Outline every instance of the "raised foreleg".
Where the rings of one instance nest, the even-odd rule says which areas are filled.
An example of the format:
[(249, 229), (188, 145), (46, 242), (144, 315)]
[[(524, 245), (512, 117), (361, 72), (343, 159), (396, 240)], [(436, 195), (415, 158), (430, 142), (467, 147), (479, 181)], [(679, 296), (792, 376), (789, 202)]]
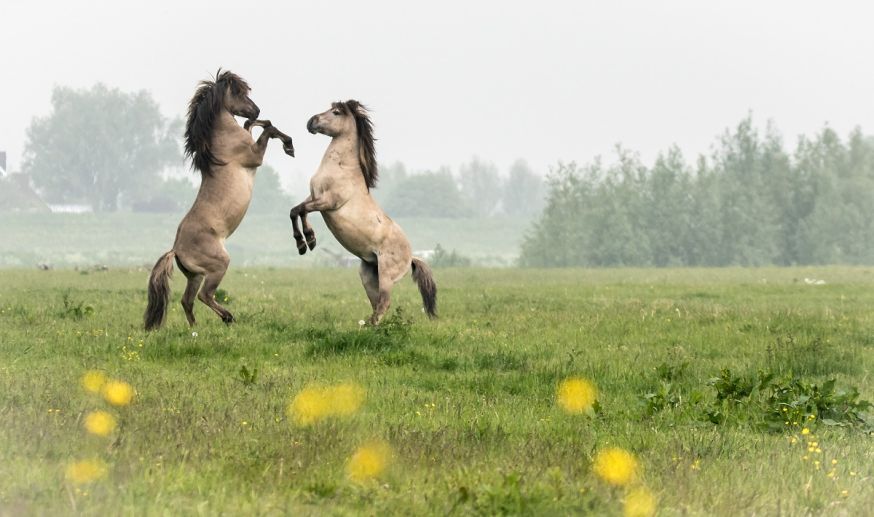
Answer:
[(277, 138), (281, 140), (283, 144), (283, 150), (290, 156), (294, 157), (294, 149), (291, 137), (278, 130), (269, 120), (249, 120), (244, 123), (244, 129), (250, 132), (253, 127), (261, 127), (263, 131), (251, 146), (251, 154), (254, 162), (258, 162), (253, 166), (259, 166), (263, 161), (263, 157), (266, 150), (269, 139), (273, 138)]
[[(332, 194), (325, 193), (317, 197), (310, 195), (301, 203), (291, 209), (289, 215), (292, 223), (293, 233), (299, 253), (302, 255), (306, 253), (308, 244), (310, 250), (314, 248), (316, 243), (315, 234), (308, 222), (306, 218), (307, 213), (318, 211), (332, 210), (338, 206)], [(304, 229), (302, 234), (297, 221), (300, 217)]]

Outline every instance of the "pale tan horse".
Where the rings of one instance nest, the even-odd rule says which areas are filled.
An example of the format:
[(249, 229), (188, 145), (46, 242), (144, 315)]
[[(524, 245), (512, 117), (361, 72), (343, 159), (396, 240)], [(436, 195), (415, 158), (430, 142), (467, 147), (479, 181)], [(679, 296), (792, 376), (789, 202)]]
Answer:
[[(151, 273), (148, 286), (148, 305), (144, 315), (145, 330), (160, 328), (165, 318), (170, 294), (169, 284), (174, 259), (188, 281), (181, 302), (189, 325), (195, 325), (194, 308), (195, 296), (219, 315), (225, 323), (234, 322), (234, 316), (214, 299), (214, 295), (229, 265), (229, 257), (224, 242), (240, 224), (250, 203), (256, 169), (261, 165), (269, 138), (280, 138), (286, 153), (294, 157), (292, 139), (272, 126), (270, 122), (255, 120), (261, 111), (249, 97), (250, 88), (242, 78), (230, 72), (219, 70), (214, 81), (201, 82), (189, 105), (185, 137), (185, 152), (202, 176), (201, 186), (193, 205), (179, 225), (173, 248), (159, 258)], [(251, 127), (260, 126), (264, 129), (257, 141), (252, 138)], [(246, 117), (245, 128), (239, 125), (234, 116)]]
[[(307, 128), (311, 134), (321, 133), (332, 138), (316, 173), (310, 180), (311, 195), (302, 203), (291, 210), (290, 215), (299, 253), (303, 254), (315, 246), (315, 235), (305, 217), (309, 212), (320, 211), (328, 227), (342, 246), (361, 259), (360, 276), (373, 310), (369, 322), (377, 326), (390, 305), (392, 287), (412, 268), (412, 275), (418, 286), (427, 314), (432, 318), (436, 316), (436, 286), (430, 269), (424, 261), (412, 256), (409, 242), (399, 225), (386, 215), (370, 194), (377, 180), (377, 168), (371, 122), (365, 107), (356, 101), (335, 102), (328, 111), (314, 116), (308, 121)], [(297, 221), (300, 216), (304, 234), (299, 230)]]

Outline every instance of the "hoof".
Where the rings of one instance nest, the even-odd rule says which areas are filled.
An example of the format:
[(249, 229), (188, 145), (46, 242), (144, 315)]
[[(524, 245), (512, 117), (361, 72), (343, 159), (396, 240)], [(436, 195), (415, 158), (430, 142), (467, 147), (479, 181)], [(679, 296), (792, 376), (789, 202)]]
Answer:
[(235, 318), (234, 317), (231, 313), (228, 313), (222, 316), (222, 320), (225, 324), (229, 325), (235, 322)]
[(309, 250), (313, 250), (316, 246), (316, 239), (314, 235), (311, 239), (309, 237), (306, 242), (306, 243), (309, 249)]
[(300, 255), (304, 255), (306, 253), (307, 249), (307, 248), (306, 244), (302, 241), (298, 241), (297, 243), (297, 247)]
[(293, 157), (295, 156), (295, 152), (293, 146), (285, 146), (284, 144), (283, 149), (284, 151), (288, 156)]

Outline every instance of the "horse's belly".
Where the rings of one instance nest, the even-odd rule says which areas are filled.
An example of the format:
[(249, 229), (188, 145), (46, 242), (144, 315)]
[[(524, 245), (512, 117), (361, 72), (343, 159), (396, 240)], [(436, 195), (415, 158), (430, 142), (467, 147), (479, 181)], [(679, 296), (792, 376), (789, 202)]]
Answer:
[(355, 220), (338, 211), (331, 213), (323, 212), (323, 219), (330, 230), (339, 243), (349, 252), (368, 262), (372, 262), (376, 260), (378, 233), (376, 226), (367, 221)]

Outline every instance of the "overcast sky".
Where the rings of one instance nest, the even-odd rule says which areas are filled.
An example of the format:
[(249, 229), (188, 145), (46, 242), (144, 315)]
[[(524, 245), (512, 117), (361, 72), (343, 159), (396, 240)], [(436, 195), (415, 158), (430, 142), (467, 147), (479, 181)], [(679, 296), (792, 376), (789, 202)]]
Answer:
[(815, 132), (827, 123), (844, 135), (857, 125), (874, 133), (874, 2), (727, 1), (483, 2), (379, 2), (163, 1), (133, 2), (4, 0), (0, 7), (0, 149), (9, 150), (12, 169), (19, 169), (27, 128), (33, 116), (47, 114), (53, 85), (88, 87), (98, 81), (125, 90), (149, 90), (167, 116), (182, 116), (198, 80), (210, 77), (220, 65), (247, 78), (264, 117), (294, 137), (298, 158), (292, 161), (275, 144), (266, 158), (292, 184), (314, 172), (328, 141), (305, 132), (305, 121), (337, 99), (357, 98), (372, 108), (381, 161), (404, 161), (411, 169), (454, 167), (476, 154), (504, 168), (521, 156), (542, 172), (559, 160), (589, 161), (595, 155), (609, 155), (617, 142), (640, 152), (647, 161), (674, 142), (690, 157), (708, 150), (717, 135), (751, 111), (760, 125), (772, 118), (792, 146), (798, 134)]

